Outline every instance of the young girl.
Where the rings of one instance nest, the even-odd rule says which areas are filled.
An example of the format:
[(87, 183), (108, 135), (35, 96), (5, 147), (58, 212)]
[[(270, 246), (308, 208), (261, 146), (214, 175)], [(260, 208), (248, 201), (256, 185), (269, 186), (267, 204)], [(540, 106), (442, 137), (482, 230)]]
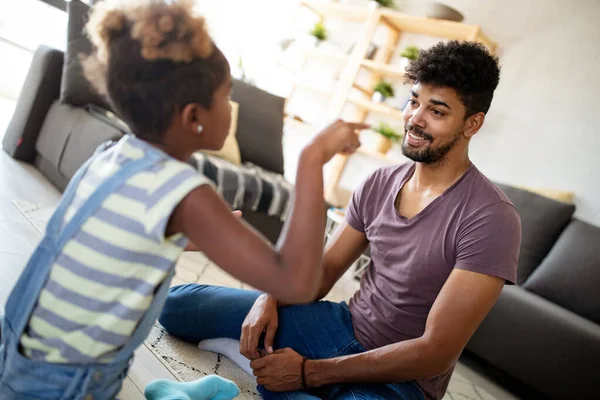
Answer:
[[(356, 131), (367, 126), (339, 121), (324, 130), (301, 152), (293, 211), (278, 247), (274, 248), (232, 214), (208, 180), (184, 162), (196, 149), (220, 149), (228, 133), (230, 122), (229, 94), (232, 82), (227, 61), (206, 32), (203, 19), (193, 14), (191, 1), (164, 0), (103, 2), (94, 9), (87, 30), (98, 51), (84, 63), (87, 76), (110, 100), (116, 111), (135, 132), (85, 163), (72, 180), (47, 227), (47, 231), (12, 292), (6, 306), (0, 349), (0, 399), (112, 399), (118, 394), (135, 349), (145, 339), (163, 304), (178, 256), (190, 241), (223, 269), (238, 278), (286, 302), (295, 303), (313, 300), (321, 278), (321, 259), (325, 219), (323, 195), (322, 166), (338, 152), (353, 152), (359, 145)], [(196, 398), (232, 398), (213, 381), (210, 395)]]

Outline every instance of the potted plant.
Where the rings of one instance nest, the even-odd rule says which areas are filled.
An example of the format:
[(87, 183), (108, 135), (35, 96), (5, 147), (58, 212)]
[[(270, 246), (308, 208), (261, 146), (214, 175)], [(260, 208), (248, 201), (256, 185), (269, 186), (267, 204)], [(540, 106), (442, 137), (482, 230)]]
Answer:
[(374, 145), (375, 149), (374, 150), (380, 153), (385, 155), (391, 148), (394, 142), (402, 141), (403, 135), (399, 134), (391, 127), (385, 123), (380, 123), (373, 131), (377, 134)]
[(394, 96), (394, 89), (390, 83), (382, 79), (377, 83), (373, 89), (372, 101), (377, 102), (384, 102), (385, 100)]
[(310, 34), (315, 40), (315, 45), (318, 45), (317, 46), (328, 38), (328, 32), (323, 22), (317, 22), (314, 26), (312, 30), (311, 29)]
[(411, 46), (407, 46), (400, 54), (400, 56), (399, 67), (403, 70), (405, 70), (409, 63), (412, 61), (417, 59), (420, 51), (419, 48), (413, 45), (409, 45)]
[(395, 0), (370, 0), (369, 4), (371, 8), (378, 8), (382, 7), (393, 8), (395, 5)]

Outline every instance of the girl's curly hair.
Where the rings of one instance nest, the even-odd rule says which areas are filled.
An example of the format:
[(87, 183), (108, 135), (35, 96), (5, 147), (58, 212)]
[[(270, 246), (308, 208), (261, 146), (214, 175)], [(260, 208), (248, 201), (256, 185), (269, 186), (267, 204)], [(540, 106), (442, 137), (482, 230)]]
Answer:
[(497, 58), (491, 55), (482, 44), (474, 42), (451, 41), (446, 43), (441, 42), (426, 50), (419, 53), (419, 57), (410, 63), (406, 70), (405, 78), (407, 82), (414, 83), (418, 82), (441, 87), (449, 87), (455, 89), (459, 98), (466, 108), (465, 119), (479, 112), (487, 113), (490, 107), (494, 92), (499, 82), (500, 69)]
[(158, 143), (171, 123), (176, 111), (191, 103), (198, 103), (207, 109), (211, 107), (213, 94), (225, 80), (229, 70), (226, 59), (215, 45), (206, 30), (204, 18), (195, 14), (192, 0), (107, 0), (96, 5), (91, 12), (86, 31), (95, 48), (95, 53), (82, 60), (85, 75), (99, 92), (109, 100), (115, 110), (140, 138)]

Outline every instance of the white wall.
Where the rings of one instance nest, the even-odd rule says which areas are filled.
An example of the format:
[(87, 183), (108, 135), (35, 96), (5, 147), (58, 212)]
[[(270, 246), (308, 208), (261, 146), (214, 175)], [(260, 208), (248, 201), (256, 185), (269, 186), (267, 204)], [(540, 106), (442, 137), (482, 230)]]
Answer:
[(481, 25), (483, 29), (499, 46), (498, 53), (502, 67), (501, 79), (489, 114), (483, 129), (472, 141), (471, 156), (478, 168), (492, 179), (508, 183), (573, 191), (576, 196), (577, 216), (596, 225), (600, 224), (600, 0), (495, 0), (491, 1), (467, 0), (448, 0), (447, 3), (459, 9), (466, 17), (465, 22)]
[(281, 71), (277, 66), (281, 50), (280, 41), (290, 33), (290, 24), (294, 22), (294, 13), (298, 8), (299, 0), (196, 0), (196, 10), (206, 17), (208, 28), (214, 40), (227, 57), (232, 67), (232, 73), (237, 76), (236, 68), (239, 56), (243, 59), (244, 67), (250, 78), (254, 79), (257, 85), (272, 92), (278, 92), (279, 82), (281, 78), (277, 73)]

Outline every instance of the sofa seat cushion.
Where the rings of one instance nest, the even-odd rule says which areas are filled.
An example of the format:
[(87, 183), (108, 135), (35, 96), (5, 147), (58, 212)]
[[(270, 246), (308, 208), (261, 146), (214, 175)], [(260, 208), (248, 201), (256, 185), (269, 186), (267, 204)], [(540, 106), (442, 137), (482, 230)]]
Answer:
[(539, 266), (571, 219), (575, 209), (574, 205), (554, 200), (544, 196), (503, 184), (498, 184), (514, 205), (520, 214), (522, 230), (522, 239), (518, 263), (517, 278), (517, 284), (523, 284), (534, 270)]
[[(596, 399), (600, 390), (600, 326), (599, 325), (518, 286), (505, 286), (495, 305), (485, 318), (465, 348), (493, 365), (547, 396), (547, 399)], [(520, 398), (532, 399), (541, 397), (528, 396)]]
[(600, 228), (579, 220), (574, 219), (566, 228), (546, 258), (525, 283), (524, 288), (599, 324), (600, 324)]

